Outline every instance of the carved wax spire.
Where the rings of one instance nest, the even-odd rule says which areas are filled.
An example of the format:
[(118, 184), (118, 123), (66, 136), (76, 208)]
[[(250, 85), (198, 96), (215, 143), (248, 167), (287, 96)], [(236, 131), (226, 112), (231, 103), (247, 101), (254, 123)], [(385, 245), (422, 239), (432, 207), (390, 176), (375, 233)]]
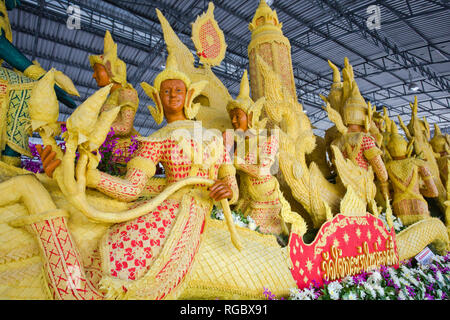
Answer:
[(282, 34), (282, 23), (279, 22), (276, 11), (271, 9), (264, 0), (261, 0), (253, 18), (249, 26), (251, 33), (251, 41), (248, 46), (249, 70), (252, 99), (255, 101), (264, 96), (266, 90), (264, 80), (261, 74), (258, 70), (257, 56), (259, 55), (279, 76), (284, 87), (295, 102), (297, 98), (292, 63), (290, 41)]
[(269, 26), (275, 27), (281, 31), (282, 24), (279, 22), (276, 11), (271, 9), (267, 4), (265, 0), (261, 0), (253, 18), (251, 23), (249, 24), (249, 28), (252, 32), (257, 29), (263, 26)]

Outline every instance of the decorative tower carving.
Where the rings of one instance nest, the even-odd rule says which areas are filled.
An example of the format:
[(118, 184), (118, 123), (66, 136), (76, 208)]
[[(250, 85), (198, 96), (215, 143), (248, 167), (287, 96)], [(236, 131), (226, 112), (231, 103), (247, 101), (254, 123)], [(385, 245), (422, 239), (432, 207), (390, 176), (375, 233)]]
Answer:
[(279, 22), (276, 11), (272, 10), (267, 4), (265, 0), (261, 0), (253, 18), (249, 26), (250, 31), (252, 32), (251, 41), (248, 47), (249, 67), (252, 97), (255, 101), (261, 97), (265, 96), (264, 82), (261, 73), (258, 69), (256, 55), (261, 56), (268, 65), (280, 76), (283, 86), (296, 102), (297, 99), (291, 57), (291, 48), (289, 40), (282, 34), (282, 23)]

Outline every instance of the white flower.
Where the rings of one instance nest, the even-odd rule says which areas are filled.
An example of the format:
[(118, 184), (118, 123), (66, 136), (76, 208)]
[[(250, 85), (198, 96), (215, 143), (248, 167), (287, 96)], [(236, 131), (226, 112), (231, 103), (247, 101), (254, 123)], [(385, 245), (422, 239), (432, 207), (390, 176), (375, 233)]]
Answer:
[(380, 297), (384, 297), (385, 293), (383, 288), (379, 285), (375, 285), (373, 288), (377, 291)]
[(363, 285), (365, 290), (367, 290), (373, 299), (375, 299), (377, 295), (376, 294), (375, 290), (373, 289), (371, 284), (367, 282), (366, 281)]
[(397, 287), (400, 287), (401, 285), (398, 278), (394, 268), (388, 268), (388, 271), (390, 275), (392, 280)]
[(351, 291), (352, 292), (349, 292), (346, 296), (346, 300), (357, 300), (357, 297), (356, 293)]
[(427, 273), (426, 278), (430, 283), (435, 283), (435, 279), (433, 275), (432, 274), (428, 274)]
[(367, 282), (368, 282), (372, 285), (376, 285), (379, 284), (382, 279), (382, 278), (381, 274), (377, 271), (375, 271), (368, 277)]
[(411, 286), (411, 284), (407, 279), (403, 278), (399, 278), (400, 286), (401, 288), (401, 285), (408, 286)]
[(290, 291), (290, 298), (293, 300), (311, 300), (315, 298), (313, 290), (309, 289), (300, 290), (296, 288), (291, 288)]
[(441, 272), (438, 270), (436, 273), (436, 280), (441, 283), (444, 283), (445, 281), (443, 277)]
[(341, 283), (345, 285), (346, 286), (350, 287), (350, 286), (354, 285), (354, 281), (352, 276), (345, 276), (347, 277), (343, 278)]
[(296, 288), (290, 288), (290, 299), (295, 300), (302, 300), (302, 291)]
[(339, 299), (339, 295), (342, 288), (342, 286), (338, 281), (334, 281), (328, 284), (328, 292), (330, 296), (331, 299), (335, 300)]
[(361, 298), (361, 299), (365, 299), (364, 298), (366, 295), (365, 291), (361, 290), (360, 292), (359, 290), (359, 294)]
[(215, 212), (215, 217), (220, 220), (224, 220), (224, 214), (222, 209), (217, 209)]
[(403, 291), (400, 291), (398, 295), (399, 300), (406, 300), (408, 299), (405, 295)]
[(249, 216), (247, 218), (248, 223), (248, 227), (250, 230), (254, 230), (258, 227), (257, 226), (254, 220)]

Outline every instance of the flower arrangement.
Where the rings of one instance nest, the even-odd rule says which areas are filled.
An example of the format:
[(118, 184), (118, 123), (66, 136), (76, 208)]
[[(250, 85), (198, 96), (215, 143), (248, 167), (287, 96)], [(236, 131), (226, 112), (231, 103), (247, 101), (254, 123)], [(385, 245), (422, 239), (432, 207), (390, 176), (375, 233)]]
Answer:
[(126, 170), (126, 164), (131, 158), (134, 153), (138, 147), (138, 142), (135, 135), (131, 137), (131, 144), (128, 146), (126, 151), (120, 148), (117, 148), (119, 137), (114, 137), (115, 133), (114, 129), (111, 128), (102, 146), (98, 149), (101, 159), (97, 168), (101, 171), (112, 175), (119, 176), (124, 174)]
[[(320, 288), (315, 282), (308, 288), (301, 290), (293, 287), (290, 291), (289, 300), (449, 300), (450, 294), (450, 253), (445, 256), (435, 255), (430, 264), (424, 265), (418, 263), (413, 259), (402, 262), (398, 269), (383, 266), (379, 269), (363, 273), (353, 276), (348, 276), (338, 281), (326, 282), (324, 286)], [(270, 300), (276, 299), (269, 289), (264, 288), (264, 296)]]
[[(135, 136), (131, 136), (131, 144), (128, 146), (126, 151), (120, 148), (116, 148), (119, 138), (114, 136), (115, 131), (111, 128), (104, 142), (98, 150), (101, 157), (98, 167), (99, 170), (116, 176), (123, 175), (126, 170), (126, 164), (132, 157), (138, 148), (139, 144)], [(31, 158), (24, 156), (21, 159), (21, 167), (29, 171), (36, 173), (42, 173), (43, 171), (41, 159), (36, 149), (36, 145), (30, 142), (29, 143), (29, 147), (33, 157)], [(65, 141), (63, 140), (58, 143), (64, 153), (65, 147)], [(61, 133), (67, 131), (65, 123), (61, 123)]]

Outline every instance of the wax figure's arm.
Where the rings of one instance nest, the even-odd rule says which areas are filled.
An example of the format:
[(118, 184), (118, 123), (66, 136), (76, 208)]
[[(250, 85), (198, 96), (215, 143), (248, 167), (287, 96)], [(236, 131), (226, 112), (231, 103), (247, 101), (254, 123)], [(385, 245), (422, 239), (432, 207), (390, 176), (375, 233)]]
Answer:
[(118, 105), (121, 106), (121, 110), (119, 114), (112, 124), (112, 127), (116, 135), (120, 136), (124, 136), (129, 135), (132, 130), (135, 116), (138, 106), (138, 98), (136, 90), (130, 88), (120, 89), (118, 100)]
[(384, 162), (382, 158), (382, 151), (377, 147), (375, 142), (373, 138), (369, 137), (364, 137), (363, 142), (363, 149), (364, 155), (369, 162), (372, 167), (375, 174), (379, 182), (382, 189), (382, 194), (389, 197), (388, 178), (388, 174)]
[(437, 197), (438, 195), (438, 191), (433, 179), (433, 177), (431, 171), (425, 166), (420, 166), (419, 169), (419, 174), (424, 182), (425, 186), (425, 188), (421, 189), (420, 192), (426, 197)]

